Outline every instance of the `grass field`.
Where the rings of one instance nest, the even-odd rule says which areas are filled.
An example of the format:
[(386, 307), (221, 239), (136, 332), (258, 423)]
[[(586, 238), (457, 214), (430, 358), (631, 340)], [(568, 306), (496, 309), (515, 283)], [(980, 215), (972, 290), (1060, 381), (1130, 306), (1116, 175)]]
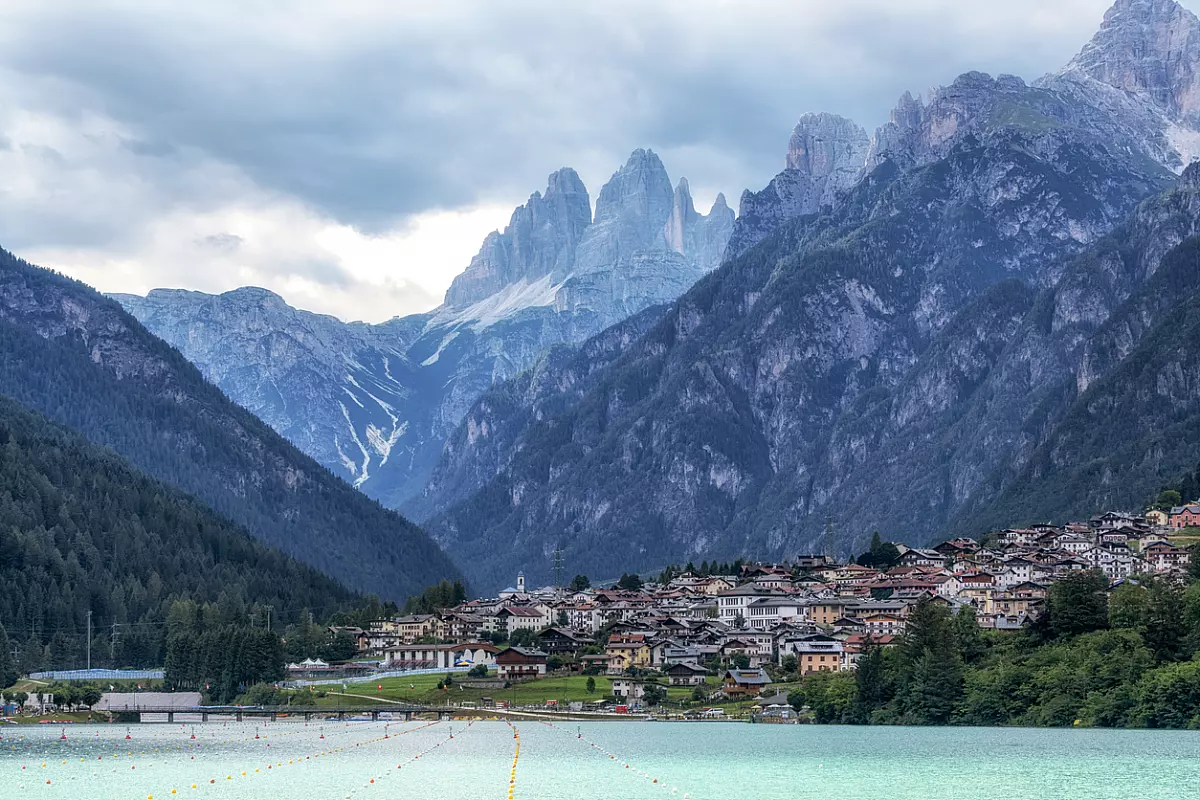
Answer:
[[(427, 674), (401, 678), (391, 678), (368, 683), (349, 683), (345, 694), (362, 696), (348, 699), (331, 693), (326, 697), (317, 699), (318, 705), (342, 705), (364, 698), (436, 704), (447, 703), (478, 702), (485, 696), (519, 705), (542, 705), (551, 700), (566, 702), (576, 701), (591, 702), (602, 700), (612, 694), (611, 679), (606, 676), (595, 676), (595, 692), (589, 694), (586, 688), (588, 677), (576, 674), (549, 676), (543, 679), (515, 684), (507, 689), (473, 689), (462, 686), (465, 675), (453, 674), (451, 688), (438, 690), (437, 685), (445, 676), (438, 674)], [(669, 697), (681, 699), (690, 696), (691, 692), (680, 687), (669, 689)], [(330, 691), (340, 691), (340, 687), (318, 687)]]
[[(415, 675), (408, 678), (392, 678), (374, 682), (348, 684), (345, 696), (339, 687), (319, 687), (313, 691), (326, 690), (327, 696), (315, 698), (316, 707), (331, 708), (367, 703), (373, 700), (397, 701), (439, 705), (444, 704), (480, 703), (485, 696), (497, 702), (503, 701), (515, 706), (540, 706), (555, 700), (563, 706), (571, 702), (596, 702), (612, 696), (612, 677), (600, 675), (595, 676), (595, 692), (587, 692), (587, 676), (576, 674), (551, 675), (545, 678), (516, 684), (508, 688), (474, 689), (461, 686), (465, 676), (455, 674), (450, 689), (437, 689), (444, 675), (429, 675)], [(725, 702), (695, 702), (691, 700), (693, 691), (691, 687), (667, 687), (667, 708), (680, 709), (719, 706), (732, 716), (749, 711), (755, 701)], [(708, 689), (715, 689), (719, 682), (717, 678), (708, 677)], [(792, 686), (781, 684), (771, 689), (786, 693)]]

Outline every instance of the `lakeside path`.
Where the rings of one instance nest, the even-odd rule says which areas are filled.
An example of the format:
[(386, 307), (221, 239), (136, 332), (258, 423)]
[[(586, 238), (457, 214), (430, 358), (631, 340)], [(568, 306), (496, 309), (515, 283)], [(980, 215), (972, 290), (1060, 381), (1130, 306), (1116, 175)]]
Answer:
[[(491, 708), (484, 709), (453, 706), (438, 707), (438, 712), (451, 714), (456, 716), (493, 717), (512, 717), (539, 720), (564, 721), (587, 721), (592, 720), (639, 721), (649, 719), (644, 715), (617, 714), (598, 712), (535, 711)], [(355, 693), (339, 692), (328, 692), (328, 695), (367, 700), (395, 705), (410, 705), (409, 702)], [(314, 707), (317, 712), (325, 709)]]

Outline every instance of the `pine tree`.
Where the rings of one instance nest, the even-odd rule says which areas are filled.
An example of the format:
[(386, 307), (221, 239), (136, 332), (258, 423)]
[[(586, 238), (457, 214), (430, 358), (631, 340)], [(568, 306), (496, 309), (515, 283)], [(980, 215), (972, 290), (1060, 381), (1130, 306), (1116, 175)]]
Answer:
[(1176, 585), (1164, 580), (1153, 580), (1148, 590), (1142, 628), (1142, 636), (1147, 646), (1154, 654), (1157, 661), (1162, 662), (1174, 660), (1180, 655), (1187, 632), (1184, 620), (1184, 605), (1182, 592)]
[(923, 597), (910, 614), (905, 633), (899, 648), (902, 688), (900, 702), (903, 720), (915, 724), (946, 724), (963, 692), (963, 675), (962, 662), (956, 647), (954, 627), (949, 613), (945, 607)]
[(1098, 570), (1071, 573), (1051, 586), (1048, 599), (1048, 611), (1044, 616), (1051, 635), (1064, 636), (1075, 635), (1103, 629), (1108, 626), (1108, 581), (1104, 574)]
[(919, 724), (945, 725), (949, 721), (963, 690), (963, 678), (961, 662), (947, 642), (934, 649), (926, 649), (915, 665), (906, 696), (904, 707), (907, 721)]
[(982, 656), (986, 648), (978, 622), (974, 607), (967, 605), (962, 605), (954, 616), (953, 623), (953, 629), (956, 647), (963, 661), (968, 664), (972, 663)]
[(851, 713), (851, 721), (856, 724), (868, 724), (874, 711), (886, 704), (890, 696), (890, 687), (885, 671), (882, 648), (868, 638), (864, 652), (857, 662), (855, 677), (856, 694), (855, 703)]
[(0, 689), (6, 689), (14, 684), (19, 676), (13, 658), (11, 644), (4, 626), (0, 623)]

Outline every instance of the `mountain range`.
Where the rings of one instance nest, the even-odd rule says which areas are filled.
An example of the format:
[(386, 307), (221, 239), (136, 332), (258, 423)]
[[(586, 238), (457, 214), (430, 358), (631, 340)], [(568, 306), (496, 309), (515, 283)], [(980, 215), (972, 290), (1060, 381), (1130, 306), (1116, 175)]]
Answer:
[(572, 571), (608, 576), (690, 558), (781, 557), (832, 545), (842, 556), (863, 546), (875, 529), (893, 540), (913, 542), (1146, 501), (1148, 493), (1200, 459), (1196, 348), (1199, 167), (1187, 167), (1200, 153), (1200, 21), (1172, 0), (1117, 0), (1093, 39), (1062, 69), (1030, 84), (1014, 76), (967, 73), (923, 98), (905, 94), (875, 134), (830, 113), (804, 115), (791, 134), (782, 171), (761, 191), (743, 193), (737, 218), (720, 197), (708, 215), (696, 213), (686, 180), (673, 189), (658, 156), (639, 149), (602, 189), (594, 207), (576, 173), (561, 169), (485, 243), (436, 311), (370, 326), (297, 311), (263, 289), (243, 289), (218, 296), (164, 290), (117, 299), (151, 331), (179, 349), (207, 378), (314, 458), (384, 503), (415, 514), (481, 591), (499, 587), (521, 568), (533, 581), (548, 578), (555, 550)]
[(788, 151), (787, 169), (762, 192), (745, 195), (724, 265), (690, 290), (641, 336), (596, 342), (604, 357), (564, 359), (543, 374), (496, 388), (469, 412), (429, 483), (430, 506), (444, 508), (426, 526), (485, 585), (495, 585), (518, 567), (543, 576), (559, 547), (568, 563), (606, 575), (687, 558), (790, 555), (835, 544), (841, 555), (861, 549), (873, 531), (913, 543), (1119, 505), (1136, 505), (1200, 455), (1193, 357), (1186, 342), (1195, 290), (1196, 167), (1179, 178), (1197, 129), (1189, 88), (1199, 60), (1200, 22), (1172, 1), (1120, 0), (1092, 42), (1062, 70), (1029, 85), (1018, 78), (969, 73), (921, 100), (907, 94), (865, 147), (856, 125), (825, 115), (807, 117)]
[(593, 217), (588, 191), (574, 170), (565, 167), (549, 176), (545, 193), (536, 192), (513, 212), (506, 230), (489, 234), (475, 258), (447, 291), (444, 305), (431, 312), (374, 325), (349, 323), (295, 309), (267, 290), (247, 288), (216, 296), (184, 291), (156, 290), (143, 297), (115, 297), (150, 330), (181, 351), (218, 387), (331, 470), (390, 507), (403, 508), (417, 500), (447, 438), (480, 395), (498, 381), (520, 374), (551, 345), (579, 342), (645, 308), (673, 300), (719, 263), (735, 218), (720, 195), (707, 215), (697, 213), (685, 178), (674, 189), (657, 154), (639, 148), (600, 190)]

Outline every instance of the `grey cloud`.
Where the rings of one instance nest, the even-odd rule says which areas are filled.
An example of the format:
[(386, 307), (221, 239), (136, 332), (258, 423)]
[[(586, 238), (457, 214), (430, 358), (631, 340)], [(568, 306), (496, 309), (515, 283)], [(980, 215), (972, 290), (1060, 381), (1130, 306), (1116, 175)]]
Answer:
[(237, 235), (229, 233), (220, 233), (206, 236), (200, 239), (196, 242), (200, 247), (224, 254), (230, 254), (237, 250), (243, 243), (243, 238)]
[(120, 142), (121, 147), (138, 156), (155, 157), (165, 157), (173, 154), (177, 151), (170, 143), (162, 141), (146, 141), (138, 139), (122, 138)]
[(21, 148), (22, 153), (34, 159), (46, 162), (58, 166), (65, 166), (66, 160), (62, 153), (52, 147), (43, 145), (29, 144), (23, 144)]
[(337, 288), (346, 288), (356, 284), (357, 280), (340, 265), (330, 260), (318, 258), (308, 258), (285, 264), (289, 273), (306, 278), (325, 286)]
[[(126, 147), (134, 153), (163, 155), (185, 148), (237, 166), (264, 188), (299, 198), (333, 217), (367, 230), (393, 227), (410, 214), (487, 202), (518, 202), (561, 164), (579, 167), (592, 189), (638, 145), (682, 154), (668, 169), (737, 196), (742, 188), (762, 186), (779, 167), (790, 127), (805, 110), (830, 110), (851, 116), (869, 128), (881, 122), (902, 91), (950, 81), (968, 67), (1035, 76), (1066, 61), (1097, 25), (1108, 0), (1065, 0), (1062, 14), (1077, 17), (1058, 37), (1040, 37), (1025, 47), (1012, 46), (1031, 36), (1023, 26), (982, 34), (946, 27), (970, 14), (944, 20), (937, 6), (856, 0), (844, 14), (811, 13), (820, 3), (781, 3), (779, 19), (795, 26), (793, 39), (770, 30), (725, 41), (721, 31), (703, 31), (688, 39), (683, 14), (628, 5), (602, 18), (574, 12), (575, 4), (479, 4), (456, 25), (432, 30), (381, 14), (379, 24), (309, 51), (240, 33), (242, 7), (214, 5), (205, 29), (112, 9), (41, 4), (17, 19), (21, 29), (0, 57), (10, 68), (68, 89), (41, 99), (65, 115), (79, 113), (81, 98), (139, 133)], [(704, 174), (714, 152), (722, 154), (717, 175)], [(996, 8), (991, 0), (973, 0), (980, 13)]]

